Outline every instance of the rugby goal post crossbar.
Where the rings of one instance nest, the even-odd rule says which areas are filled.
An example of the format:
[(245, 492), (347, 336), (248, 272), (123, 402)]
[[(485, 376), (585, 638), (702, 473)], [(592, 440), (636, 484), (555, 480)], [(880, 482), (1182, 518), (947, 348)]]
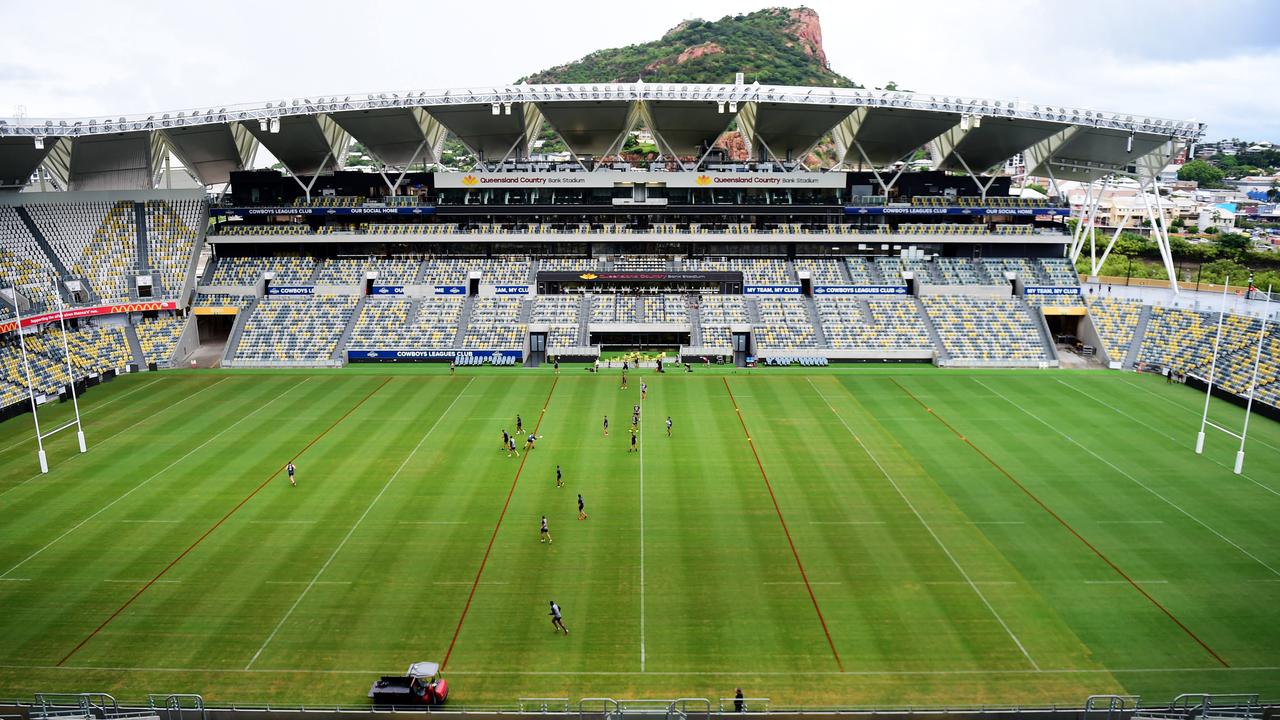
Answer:
[(15, 318), (15, 327), (19, 340), (20, 352), (35, 429), (39, 467), (42, 474), (47, 474), (49, 470), (47, 456), (43, 443), (45, 439), (75, 426), (79, 449), (81, 453), (87, 452), (87, 445), (80, 414), (75, 384), (75, 375), (72, 368), (65, 322), (65, 309), (55, 280), (51, 279), (51, 290), (58, 303), (58, 318), (63, 349), (67, 386), (72, 402), (74, 413), (74, 419), (45, 432), (41, 431), (38, 413), (39, 405), (36, 400), (34, 377), (22, 327), (22, 312), (16, 297), (14, 302)]
[(1239, 440), (1239, 446), (1235, 455), (1233, 467), (1234, 474), (1242, 474), (1245, 457), (1245, 448), (1253, 401), (1256, 394), (1262, 347), (1265, 342), (1269, 317), (1271, 286), (1267, 292), (1267, 307), (1262, 316), (1252, 363), (1251, 376), (1247, 392), (1245, 411), (1242, 430), (1238, 433), (1208, 419), (1208, 412), (1220, 349), (1222, 331), (1227, 311), (1227, 293), (1229, 286), (1229, 276), (1224, 281), (1223, 291), (1214, 343), (1209, 375), (1206, 384), (1206, 395), (1202, 413), (1201, 425), (1196, 437), (1195, 450), (1196, 454), (1203, 454), (1206, 428), (1212, 428)]

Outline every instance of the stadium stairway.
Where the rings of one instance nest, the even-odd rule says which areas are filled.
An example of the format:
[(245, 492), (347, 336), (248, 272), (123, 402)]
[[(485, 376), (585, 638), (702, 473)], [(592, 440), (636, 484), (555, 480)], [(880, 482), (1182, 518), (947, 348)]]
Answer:
[(590, 319), (590, 296), (585, 294), (581, 297), (579, 313), (578, 343), (583, 346), (588, 346), (590, 343), (589, 323)]
[(413, 284), (423, 284), (425, 278), (429, 269), (430, 262), (425, 259), (419, 260), (419, 266), (414, 275)]
[(1139, 318), (1126, 357), (1124, 358), (1122, 367), (1125, 369), (1132, 369), (1138, 360), (1145, 334), (1152, 316), (1152, 306), (1144, 304), (1139, 314)]
[(688, 312), (690, 323), (690, 340), (689, 345), (692, 347), (702, 347), (701, 307), (699, 303), (689, 303), (688, 308)]
[[(58, 255), (49, 244), (46, 238), (32, 218), (25, 207), (18, 205), (15, 209), (18, 215), (44, 254), (58, 271), (60, 277), (71, 277), (71, 273), (67, 269)], [(63, 286), (59, 284), (58, 290), (65, 302), (70, 300)], [(88, 294), (96, 299), (96, 296), (86, 280), (82, 282)]]
[(1046, 358), (1052, 361), (1059, 361), (1056, 345), (1046, 319), (1042, 311), (1029, 305), (1023, 297), (1017, 297), (1017, 302), (1021, 305), (1031, 321), (1036, 327), (1045, 351)]
[(756, 299), (751, 298), (746, 301), (746, 306), (748, 321), (753, 327), (759, 326), (761, 324), (759, 308)]
[[(149, 254), (149, 242), (146, 203), (134, 203), (135, 219), (137, 229), (136, 242), (136, 252), (139, 271), (151, 269)], [(153, 287), (152, 291), (153, 297), (169, 297), (169, 289), (164, 286), (160, 272), (152, 273)], [(139, 298), (136, 283), (130, 288), (131, 296), (135, 299)]]
[[(345, 325), (332, 353), (331, 358), (335, 360), (344, 361), (346, 357), (346, 348), (359, 318), (368, 300), (368, 295), (362, 294), (359, 298)], [(410, 321), (417, 316), (409, 315)], [(317, 262), (317, 273), (319, 264)]]
[(146, 368), (146, 359), (136, 332), (136, 328), (131, 324), (124, 326), (124, 332), (130, 351), (133, 356), (133, 362), (137, 363), (139, 368)]
[(804, 297), (805, 305), (809, 320), (814, 330), (815, 341), (818, 347), (826, 348), (830, 346), (819, 314), (816, 305), (816, 300), (812, 297)]
[(475, 300), (475, 296), (467, 296), (464, 301), (458, 319), (457, 333), (454, 338), (453, 347), (460, 348), (465, 338), (474, 306)]
[(836, 264), (839, 275), (843, 284), (850, 285), (854, 284), (848, 268), (848, 263), (840, 259)]
[(249, 317), (253, 314), (260, 299), (255, 296), (246, 307), (240, 310), (229, 334), (222, 357), (223, 362), (233, 359)]
[[(314, 286), (318, 284), (318, 279), (323, 263), (319, 261), (316, 261), (310, 274), (307, 278), (304, 284)], [(339, 343), (338, 347), (340, 348), (344, 346), (340, 343)], [(360, 301), (363, 302), (363, 295)], [(363, 284), (363, 278), (360, 283)]]
[(912, 296), (912, 300), (915, 306), (917, 313), (921, 319), (929, 335), (931, 341), (937, 353), (937, 360), (949, 360), (950, 356), (935, 325), (929, 315), (926, 311), (919, 297)]

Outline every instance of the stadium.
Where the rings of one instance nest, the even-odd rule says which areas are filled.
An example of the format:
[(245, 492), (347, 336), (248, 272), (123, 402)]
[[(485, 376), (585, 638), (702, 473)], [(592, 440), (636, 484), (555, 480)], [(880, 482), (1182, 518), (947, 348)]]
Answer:
[[(1095, 276), (1116, 240), (1056, 191), (1058, 182), (1132, 183), (1159, 196), (1161, 169), (1205, 134), (1201, 123), (1012, 101), (865, 89), (640, 83), (507, 86), (307, 98), (131, 116), (0, 120), (0, 716), (95, 719), (401, 711), (593, 717), (934, 712), (1027, 717), (1264, 718), (1280, 694), (1280, 338), (1268, 305), (1219, 286), (1206, 293), (1178, 286), (1163, 208), (1150, 228), (1170, 272), (1159, 288)], [(1019, 192), (1003, 168), (1013, 157), (1051, 184), (1047, 199)], [(538, 152), (548, 132), (568, 147), (567, 158)], [(748, 154), (735, 159), (718, 140), (732, 129)], [(355, 144), (377, 161), (372, 169), (347, 167)], [(466, 165), (445, 163), (448, 143), (465, 149)], [(657, 152), (623, 152), (638, 132)], [(254, 167), (259, 146), (280, 166)], [(198, 187), (173, 187), (184, 170)]]

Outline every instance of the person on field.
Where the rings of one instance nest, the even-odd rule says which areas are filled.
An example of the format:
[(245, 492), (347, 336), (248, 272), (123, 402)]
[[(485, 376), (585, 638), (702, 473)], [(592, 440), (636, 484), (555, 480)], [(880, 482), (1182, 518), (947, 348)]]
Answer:
[(508, 449), (510, 441), (510, 437), (507, 431), (504, 429), (502, 432), (502, 440), (501, 449), (506, 450)]
[(585, 506), (583, 497), (581, 493), (577, 494), (578, 514), (578, 520), (584, 520), (588, 518), (588, 516), (585, 512)]
[(550, 614), (553, 626), (553, 631), (563, 631), (566, 636), (569, 632), (563, 622), (561, 609), (552, 599), (550, 602)]
[(286, 469), (291, 486), (296, 486), (295, 467), (291, 460), (287, 465)]
[(519, 453), (516, 447), (516, 442), (514, 436), (509, 438), (508, 451), (508, 458), (513, 456), (519, 457)]
[(562, 475), (561, 466), (557, 463), (556, 472), (556, 487), (563, 487), (564, 484), (562, 479)]
[(604, 437), (608, 437), (609, 422), (606, 414), (603, 421), (603, 433)]
[(548, 521), (545, 515), (541, 517), (540, 536), (540, 543), (544, 542), (549, 544), (553, 542), (551, 535), (550, 536)]
[(517, 414), (515, 423), (516, 427), (516, 433), (519, 434), (523, 431), (521, 415)]
[(740, 687), (735, 689), (734, 704), (734, 712), (741, 713), (745, 712), (745, 704), (744, 695), (742, 690)]
[(672, 420), (670, 416), (668, 416), (665, 421), (666, 427), (667, 436), (670, 437), (672, 436)]
[(647, 384), (643, 379), (640, 384), (641, 400), (645, 400), (647, 392)]
[(637, 435), (634, 428), (632, 428), (630, 447), (629, 452), (634, 452), (638, 450), (637, 443)]

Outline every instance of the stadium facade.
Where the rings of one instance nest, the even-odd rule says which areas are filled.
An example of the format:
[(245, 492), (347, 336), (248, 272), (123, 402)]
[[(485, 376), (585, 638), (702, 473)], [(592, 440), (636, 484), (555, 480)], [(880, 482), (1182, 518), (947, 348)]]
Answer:
[[(48, 329), (59, 305), (70, 308), (78, 373), (90, 378), (132, 369), (201, 363), (228, 366), (329, 366), (362, 361), (447, 361), (539, 364), (552, 357), (591, 361), (610, 348), (671, 348), (688, 362), (820, 364), (836, 361), (919, 361), (951, 366), (1054, 367), (1063, 341), (1076, 343), (1111, 367), (1169, 367), (1195, 376), (1210, 360), (1200, 330), (1213, 322), (1202, 312), (1111, 299), (1086, 301), (1072, 263), (1097, 239), (1087, 207), (1074, 225), (1056, 193), (1057, 181), (1130, 178), (1153, 190), (1166, 163), (1205, 132), (1202, 124), (1012, 101), (851, 89), (637, 83), (506, 87), (324, 97), (128, 117), (0, 121), (0, 213), (6, 323), (4, 405), (17, 408), (64, 391), (63, 354)], [(1243, 390), (1248, 340), (1259, 331), (1257, 319), (1240, 316), (1229, 327), (1228, 388)], [(1000, 168), (1014, 155), (1053, 185), (1048, 199), (1015, 196)], [(344, 167), (354, 139), (378, 162), (375, 172)], [(459, 170), (442, 164), (449, 136), (467, 149), (470, 165)], [(207, 190), (171, 190), (173, 157)], [(567, 159), (538, 155), (538, 143), (548, 129), (568, 147)], [(650, 133), (657, 153), (623, 154), (634, 129)], [(749, 156), (735, 158), (716, 142), (730, 128), (739, 131)], [(35, 350), (32, 382), (20, 367), (19, 326)], [(285, 171), (250, 169), (259, 144), (279, 160)], [(1163, 220), (1151, 228), (1177, 288)], [(911, 164), (924, 151), (930, 170)]]

